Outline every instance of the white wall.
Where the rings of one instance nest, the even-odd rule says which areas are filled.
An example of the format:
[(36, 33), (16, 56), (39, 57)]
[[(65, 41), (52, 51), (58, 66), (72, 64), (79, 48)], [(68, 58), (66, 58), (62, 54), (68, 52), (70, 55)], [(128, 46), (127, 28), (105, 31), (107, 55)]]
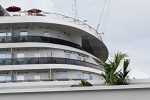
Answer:
[[(149, 94), (150, 90), (150, 85), (145, 85), (147, 86), (142, 85), (138, 85), (120, 86), (105, 86), (87, 87), (62, 87), (52, 88), (45, 85), (45, 89), (44, 87), (33, 87), (25, 88), (17, 87), (20, 89), (14, 89), (14, 87), (10, 89), (8, 88), (9, 89), (5, 88), (0, 90), (0, 98), (3, 100), (10, 100), (10, 98), (13, 100), (20, 100), (20, 98), (23, 100), (51, 100), (49, 99), (56, 100), (94, 100), (149, 100), (150, 96)], [(44, 84), (42, 83), (41, 83), (39, 84)], [(7, 91), (5, 90), (7, 89)]]

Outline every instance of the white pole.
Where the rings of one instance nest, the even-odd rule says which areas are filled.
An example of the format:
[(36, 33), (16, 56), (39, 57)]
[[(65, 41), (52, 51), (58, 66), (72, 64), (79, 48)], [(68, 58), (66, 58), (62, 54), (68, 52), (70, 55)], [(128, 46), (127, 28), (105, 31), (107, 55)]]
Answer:
[(76, 5), (76, 0), (73, 0), (72, 13), (73, 17), (76, 19), (78, 19), (78, 15), (76, 6), (77, 4)]

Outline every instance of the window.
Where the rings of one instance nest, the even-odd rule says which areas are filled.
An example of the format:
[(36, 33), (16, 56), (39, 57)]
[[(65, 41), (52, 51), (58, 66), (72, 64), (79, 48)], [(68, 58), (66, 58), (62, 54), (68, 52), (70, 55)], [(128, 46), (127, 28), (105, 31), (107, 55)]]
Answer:
[(77, 60), (81, 60), (81, 56), (78, 55), (77, 58)]
[(71, 58), (70, 55), (70, 53), (65, 53), (65, 58)]
[(6, 33), (2, 32), (0, 33), (0, 37), (6, 37)]
[(18, 53), (17, 56), (17, 58), (24, 58), (24, 53)]
[(61, 72), (60, 75), (60, 79), (67, 79), (67, 72)]
[(36, 80), (40, 80), (40, 75), (35, 75), (34, 78)]
[(7, 55), (5, 54), (0, 54), (0, 59), (8, 58), (7, 57)]
[(7, 54), (7, 58), (11, 58), (11, 54)]
[(89, 80), (93, 80), (93, 78), (92, 74), (89, 74)]
[(12, 36), (12, 34), (13, 33), (9, 32), (8, 31), (7, 36)]
[(0, 81), (6, 81), (6, 76), (0, 76)]
[(27, 39), (28, 32), (24, 31), (25, 32), (20, 32), (20, 41), (24, 42), (28, 40)]
[(20, 31), (20, 36), (27, 36), (28, 34), (28, 32), (26, 31), (22, 31), (21, 33)]
[(23, 64), (24, 63), (24, 59), (21, 58), (24, 58), (24, 53), (18, 53), (17, 56), (18, 60), (17, 58), (17, 64)]
[(24, 76), (22, 75), (18, 75), (17, 78), (17, 80), (24, 80)]
[(11, 76), (3, 75), (4, 76), (0, 76), (0, 81), (10, 81), (11, 80)]
[(40, 57), (40, 53), (39, 52), (35, 52), (37, 53), (34, 53), (34, 57)]
[(44, 36), (47, 37), (49, 37), (49, 32), (44, 32)]
[(1, 32), (0, 35), (0, 40), (1, 42), (5, 42), (6, 40), (6, 33)]
[(11, 38), (12, 34), (13, 33), (9, 32), (7, 34), (7, 41), (11, 41)]
[(78, 73), (77, 75), (77, 79), (83, 79), (83, 73)]
[(7, 76), (6, 79), (6, 80), (10, 81), (11, 80), (11, 76)]

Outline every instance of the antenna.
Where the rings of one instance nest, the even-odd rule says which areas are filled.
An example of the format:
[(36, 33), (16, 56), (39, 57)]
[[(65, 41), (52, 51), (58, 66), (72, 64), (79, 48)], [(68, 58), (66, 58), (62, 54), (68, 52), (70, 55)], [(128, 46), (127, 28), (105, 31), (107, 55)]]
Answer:
[(73, 17), (76, 19), (78, 19), (78, 15), (76, 5), (76, 0), (73, 0), (72, 13)]

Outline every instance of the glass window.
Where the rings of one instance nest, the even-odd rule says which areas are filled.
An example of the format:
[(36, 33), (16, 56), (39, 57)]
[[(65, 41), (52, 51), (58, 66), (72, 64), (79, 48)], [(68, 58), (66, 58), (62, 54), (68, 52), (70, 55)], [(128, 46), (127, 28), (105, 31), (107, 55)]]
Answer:
[(6, 81), (6, 76), (0, 76), (0, 81)]
[(49, 37), (49, 32), (44, 32), (44, 36), (47, 37)]
[(10, 81), (8, 80), (11, 80), (11, 76), (8, 76), (7, 75), (6, 80)]
[(22, 75), (18, 75), (17, 78), (17, 80), (24, 80), (24, 76)]
[(77, 79), (83, 79), (83, 73), (78, 73), (77, 75)]
[(17, 58), (24, 58), (24, 53), (18, 53), (17, 56)]
[(70, 53), (65, 53), (65, 58), (71, 58), (70, 55)]
[(13, 33), (9, 32), (8, 31), (7, 36), (12, 36), (12, 34)]
[(6, 58), (6, 54), (0, 54), (0, 59)]
[(0, 35), (0, 37), (3, 37), (4, 36), (5, 38), (6, 34), (7, 33), (1, 32)]
[(60, 75), (60, 79), (67, 79), (67, 72), (61, 72)]
[(5, 42), (6, 40), (6, 33), (0, 33), (0, 40), (1, 42)]
[(40, 75), (35, 75), (34, 78), (36, 80), (40, 80)]
[(89, 80), (93, 80), (93, 78), (92, 74), (89, 74)]
[(21, 33), (20, 31), (20, 36), (27, 36), (28, 34), (28, 32), (26, 31), (22, 31)]
[(11, 54), (7, 54), (7, 58), (11, 58)]
[(78, 55), (77, 58), (77, 60), (81, 60), (81, 56)]
[(6, 81), (9, 80), (7, 81), (11, 80), (11, 76), (3, 75), (1, 76), (0, 77), (0, 81)]
[(34, 53), (34, 57), (40, 57), (40, 53), (39, 52), (35, 52), (37, 53)]

